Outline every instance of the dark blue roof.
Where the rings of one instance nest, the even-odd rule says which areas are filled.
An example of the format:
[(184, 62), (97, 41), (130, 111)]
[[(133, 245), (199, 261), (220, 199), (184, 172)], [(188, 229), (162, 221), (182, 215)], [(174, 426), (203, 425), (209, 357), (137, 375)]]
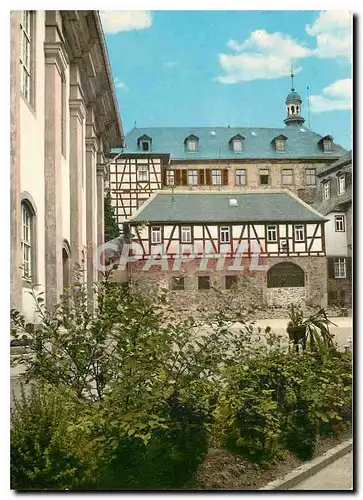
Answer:
[(297, 92), (293, 91), (291, 91), (286, 98), (286, 102), (288, 102), (292, 100), (300, 100), (301, 102), (301, 98), (300, 96)]
[[(176, 160), (231, 159), (310, 158), (315, 159), (331, 158), (337, 159), (347, 152), (339, 145), (333, 144), (333, 151), (325, 154), (319, 144), (322, 136), (311, 131), (303, 126), (300, 127), (267, 128), (241, 127), (164, 127), (135, 128), (126, 135), (126, 146), (125, 153), (150, 154), (142, 151), (138, 148), (138, 138), (146, 134), (152, 138), (151, 152), (155, 154), (170, 154), (170, 158)], [(245, 138), (243, 142), (243, 152), (232, 152), (229, 140), (238, 134)], [(282, 134), (287, 137), (286, 146), (286, 151), (282, 153), (275, 150), (271, 141)], [(193, 152), (186, 151), (184, 141), (189, 135), (194, 135), (199, 138), (197, 151)], [(118, 153), (122, 150), (113, 150)]]

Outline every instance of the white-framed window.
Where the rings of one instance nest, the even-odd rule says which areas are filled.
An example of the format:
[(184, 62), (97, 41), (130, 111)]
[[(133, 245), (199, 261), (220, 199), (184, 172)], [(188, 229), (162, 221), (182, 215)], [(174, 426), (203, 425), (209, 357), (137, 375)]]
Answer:
[(276, 139), (275, 144), (277, 152), (278, 151), (285, 151), (285, 140), (283, 139)]
[(188, 170), (188, 185), (198, 185), (198, 171), (196, 170)]
[(226, 226), (222, 226), (221, 228), (220, 226), (220, 243), (230, 243), (230, 227)]
[(316, 169), (314, 168), (307, 168), (305, 171), (305, 181), (306, 185), (316, 185)]
[(182, 226), (181, 229), (181, 243), (191, 243), (192, 239), (191, 232), (191, 227), (189, 226)]
[(260, 185), (269, 185), (270, 180), (269, 179), (269, 170), (267, 169), (260, 169), (259, 173), (260, 179)]
[(277, 242), (277, 226), (275, 225), (270, 225), (268, 226), (267, 227), (267, 241), (270, 242)]
[(293, 183), (293, 173), (292, 169), (283, 169), (282, 172), (282, 184), (285, 185), (292, 185)]
[(151, 243), (154, 244), (160, 244), (162, 241), (162, 234), (161, 227), (159, 226), (153, 226), (155, 227), (151, 227)]
[(221, 185), (222, 183), (222, 179), (221, 170), (212, 170), (212, 185)]
[(338, 177), (338, 194), (342, 194), (346, 192), (346, 178), (344, 174), (339, 176)]
[(238, 185), (246, 185), (246, 169), (236, 169), (235, 174), (235, 184)]
[(334, 274), (335, 278), (346, 278), (346, 259), (344, 258), (337, 258), (335, 259), (334, 260)]
[(175, 174), (174, 170), (167, 170), (166, 175), (166, 182), (168, 186), (173, 186), (175, 183)]
[(143, 182), (148, 181), (149, 177), (149, 174), (148, 167), (145, 163), (145, 165), (141, 164), (141, 165), (139, 164), (137, 168), (138, 180), (138, 181)]
[(32, 86), (33, 82), (33, 76), (32, 72), (33, 68), (33, 43), (34, 11), (23, 10), (25, 11), (21, 11), (20, 30), (20, 55), (21, 77), (21, 91), (26, 100), (31, 104), (33, 104), (33, 90)]
[(234, 139), (232, 142), (233, 151), (236, 152), (242, 152), (243, 150), (243, 140), (241, 139)]
[(188, 138), (186, 142), (186, 147), (189, 152), (193, 152), (197, 151), (197, 139), (192, 138)]
[(294, 236), (295, 242), (304, 242), (305, 240), (305, 236), (304, 225), (295, 225), (294, 228)]
[(322, 183), (322, 196), (323, 200), (326, 200), (330, 198), (330, 181), (329, 181)]
[(331, 152), (332, 150), (332, 140), (330, 139), (324, 139), (323, 142), (323, 148), (324, 152)]
[(21, 206), (22, 226), (21, 233), (21, 239), (22, 261), (22, 274), (24, 279), (30, 281), (32, 274), (33, 248), (32, 233), (33, 235), (33, 215), (26, 203), (22, 203)]
[(335, 215), (335, 231), (338, 232), (345, 232), (345, 216), (343, 215)]

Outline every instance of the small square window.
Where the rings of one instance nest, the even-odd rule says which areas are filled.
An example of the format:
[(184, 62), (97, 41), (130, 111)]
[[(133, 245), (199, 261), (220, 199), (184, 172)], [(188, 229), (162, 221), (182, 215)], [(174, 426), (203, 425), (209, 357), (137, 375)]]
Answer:
[(228, 276), (225, 276), (225, 288), (228, 289), (236, 289), (238, 285), (238, 276), (236, 275), (232, 275)]
[(260, 185), (269, 185), (269, 170), (267, 169), (261, 169), (259, 173), (260, 177)]
[(172, 290), (184, 290), (185, 288), (184, 277), (177, 276), (173, 276), (170, 281), (169, 288)]
[(337, 258), (335, 259), (334, 260), (334, 272), (335, 278), (346, 278), (346, 259), (344, 258)]
[(283, 169), (282, 172), (282, 184), (285, 185), (292, 185), (293, 183), (293, 173), (292, 169)]
[(230, 229), (227, 225), (227, 227), (220, 227), (220, 243), (230, 243)]
[(345, 216), (343, 215), (336, 215), (335, 218), (335, 231), (338, 232), (345, 232)]
[(209, 290), (210, 288), (210, 277), (208, 276), (198, 276), (198, 290)]
[(304, 226), (302, 225), (295, 225), (294, 228), (295, 242), (303, 242), (305, 241), (305, 237)]
[(271, 226), (267, 226), (267, 241), (270, 242), (277, 242), (277, 226), (275, 225), (269, 225)]
[(191, 227), (189, 226), (185, 227), (181, 227), (181, 243), (191, 243), (192, 239), (191, 232)]
[(235, 181), (236, 185), (246, 185), (246, 170), (244, 169), (236, 169), (235, 174)]
[(160, 244), (162, 240), (161, 233), (161, 227), (152, 227), (151, 230), (151, 243), (154, 244)]
[(221, 185), (222, 183), (222, 181), (221, 170), (212, 170), (212, 185)]

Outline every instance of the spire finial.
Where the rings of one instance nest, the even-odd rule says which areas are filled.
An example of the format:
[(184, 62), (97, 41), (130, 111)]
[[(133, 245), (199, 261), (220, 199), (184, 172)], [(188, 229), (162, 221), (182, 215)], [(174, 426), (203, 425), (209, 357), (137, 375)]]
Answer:
[(291, 64), (291, 83), (292, 87), (291, 85), (291, 89), (294, 93), (295, 88), (294, 90), (294, 76), (292, 62)]

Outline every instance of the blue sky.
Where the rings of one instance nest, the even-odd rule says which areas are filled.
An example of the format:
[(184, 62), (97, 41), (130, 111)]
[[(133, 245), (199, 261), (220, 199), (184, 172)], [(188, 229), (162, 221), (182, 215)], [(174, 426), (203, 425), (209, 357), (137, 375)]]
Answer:
[(289, 74), (291, 62), (296, 72), (294, 87), (303, 98), (303, 113), (308, 127), (308, 86), (310, 86), (310, 129), (322, 134), (331, 134), (336, 142), (347, 148), (351, 149), (351, 16), (346, 11), (100, 11), (105, 34), (124, 128), (127, 133), (136, 123), (138, 127), (159, 126), (227, 126), (284, 127), (285, 98), (291, 87)]

